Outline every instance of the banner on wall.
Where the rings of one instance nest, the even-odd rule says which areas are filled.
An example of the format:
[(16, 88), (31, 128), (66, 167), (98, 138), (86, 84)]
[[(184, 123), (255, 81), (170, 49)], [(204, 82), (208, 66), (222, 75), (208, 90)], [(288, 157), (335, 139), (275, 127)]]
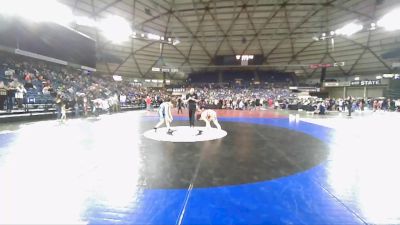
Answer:
[(338, 87), (351, 86), (351, 85), (350, 81), (342, 81), (340, 82), (324, 82), (324, 87)]
[(339, 86), (339, 82), (324, 82), (324, 87), (338, 87)]
[(350, 85), (353, 86), (370, 86), (381, 85), (381, 80), (364, 80), (362, 81), (351, 81)]

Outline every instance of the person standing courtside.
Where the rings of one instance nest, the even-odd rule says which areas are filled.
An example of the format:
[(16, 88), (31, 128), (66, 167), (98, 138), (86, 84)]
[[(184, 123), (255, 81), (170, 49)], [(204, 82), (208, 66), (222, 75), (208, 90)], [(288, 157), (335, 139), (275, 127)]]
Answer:
[(189, 92), (186, 96), (186, 100), (188, 104), (189, 113), (189, 117), (190, 127), (194, 127), (195, 125), (195, 119), (196, 107), (198, 100), (198, 96), (195, 92), (194, 88), (191, 88)]
[(178, 113), (179, 115), (179, 113), (183, 113), (182, 108), (183, 103), (181, 98), (179, 97), (177, 101)]
[(7, 98), (7, 87), (5, 86), (3, 81), (0, 81), (0, 110), (4, 110), (4, 104)]
[(351, 116), (352, 108), (353, 103), (352, 98), (353, 97), (349, 96), (347, 101), (348, 115), (349, 116)]
[(173, 131), (171, 130), (170, 125), (173, 120), (173, 115), (172, 117), (171, 109), (173, 106), (169, 97), (168, 97), (164, 99), (163, 103), (161, 103), (158, 110), (159, 118), (159, 123), (153, 128), (156, 133), (157, 131), (157, 129), (164, 123), (165, 123), (168, 130), (167, 133), (168, 135), (172, 135)]
[(151, 105), (152, 101), (150, 97), (151, 96), (147, 96), (145, 100), (146, 104), (146, 109), (147, 111), (151, 111)]

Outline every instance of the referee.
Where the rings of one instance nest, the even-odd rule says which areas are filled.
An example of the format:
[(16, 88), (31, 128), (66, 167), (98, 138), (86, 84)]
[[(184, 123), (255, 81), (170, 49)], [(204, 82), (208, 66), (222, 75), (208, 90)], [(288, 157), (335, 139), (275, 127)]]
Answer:
[(188, 103), (189, 113), (189, 117), (190, 127), (194, 127), (195, 125), (195, 119), (196, 107), (198, 100), (198, 95), (195, 93), (194, 88), (191, 88), (189, 92), (186, 96), (186, 100)]

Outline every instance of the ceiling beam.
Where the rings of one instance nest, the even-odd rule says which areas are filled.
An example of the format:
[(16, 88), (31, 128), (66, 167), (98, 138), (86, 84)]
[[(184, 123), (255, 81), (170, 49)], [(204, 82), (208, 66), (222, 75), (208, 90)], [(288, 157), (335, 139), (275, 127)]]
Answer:
[[(250, 14), (247, 9), (247, 8), (246, 6), (245, 10), (247, 17), (252, 28), (255, 33), (257, 33), (257, 30), (253, 21), (252, 16), (250, 16)], [(262, 53), (264, 52), (263, 47), (261, 43), (259, 37), (258, 39), (258, 35), (255, 35), (254, 37), (257, 41), (260, 49)], [(257, 0), (256, 5), (258, 2)], [(257, 7), (252, 8), (254, 9)], [(244, 54), (243, 52), (242, 54)], [(243, 3), (243, 0), (242, 1)]]
[(197, 41), (199, 45), (207, 55), (210, 58), (212, 58), (212, 56), (201, 42), (198, 38), (198, 37), (194, 35), (194, 34), (186, 24), (182, 21), (180, 17), (175, 14), (175, 11), (171, 10), (169, 10), (163, 6), (158, 4), (156, 1), (152, 0), (150, 0), (154, 3), (158, 5), (165, 10), (166, 10), (175, 17), (176, 20), (185, 28), (187, 32), (189, 32), (192, 38)]
[(121, 66), (126, 63), (129, 58), (133, 55), (132, 51), (123, 61), (123, 62), (120, 63), (114, 70), (112, 74), (116, 74), (116, 73)]
[(370, 47), (358, 42), (343, 36), (337, 36), (340, 38), (350, 42), (363, 48), (370, 52), (378, 61), (384, 65), (384, 66), (388, 71), (389, 72), (393, 72), (393, 69), (381, 58), (373, 51)]
[(96, 16), (110, 8), (118, 3), (122, 1), (123, 0), (114, 0), (114, 1), (109, 3), (103, 7), (95, 11), (94, 10), (94, 15)]
[[(91, 0), (90, 2), (91, 6), (92, 12), (91, 12), (95, 21), (97, 20), (95, 13), (94, 15), (95, 8), (94, 4), (94, 0)], [(96, 42), (99, 43), (100, 43), (99, 36), (97, 29), (95, 30), (95, 34)], [(111, 71), (107, 62), (104, 62), (104, 63), (109, 74), (111, 74)], [(100, 48), (96, 49), (101, 53), (102, 53), (102, 49)]]
[[(342, 75), (347, 75), (346, 71), (342, 68), (343, 67), (339, 65), (337, 66), (342, 73)], [(328, 52), (328, 57), (332, 59), (331, 60), (334, 62), (332, 63), (336, 63), (339, 61), (336, 61), (334, 57)]]
[[(131, 48), (132, 58), (138, 71), (140, 76), (142, 77), (145, 75), (142, 72), (140, 67), (138, 63), (134, 53), (135, 44), (135, 40), (133, 37), (131, 40)], [(137, 0), (133, 0), (132, 11), (132, 20), (135, 21), (136, 13), (136, 4)]]
[(253, 37), (246, 46), (243, 50), (241, 54), (244, 54), (250, 46), (255, 39), (259, 37), (264, 29), (270, 22), (279, 12), (289, 0), (287, 0), (282, 4), (280, 4), (279, 8), (275, 10), (273, 14), (267, 18), (265, 22), (261, 27), (261, 28), (257, 30), (257, 31)]
[[(363, 18), (372, 20), (374, 19), (371, 15), (355, 10), (350, 9), (342, 6), (339, 4), (333, 4), (333, 2), (321, 3), (306, 3), (308, 2), (300, 3), (291, 3), (287, 2), (286, 5), (289, 6), (308, 6), (312, 7), (319, 6), (324, 8), (327, 7), (337, 8), (337, 9), (363, 17)], [(265, 3), (261, 4), (246, 4), (246, 7), (272, 7), (276, 5), (275, 3)], [(161, 15), (162, 15), (167, 13), (163, 13), (161, 14), (153, 17), (138, 24), (135, 26), (142, 26), (146, 23), (150, 22), (156, 19), (160, 18)], [(217, 6), (214, 8), (219, 9), (228, 9), (238, 7), (243, 7), (243, 4), (238, 6), (232, 5), (223, 5)], [(195, 10), (195, 9), (191, 7), (191, 8), (178, 9), (173, 11), (174, 12), (188, 12)], [(202, 8), (198, 8), (196, 9), (200, 11), (204, 10), (208, 10), (207, 6)], [(233, 2), (228, 0), (224, 2)], [(223, 2), (220, 0), (218, 0), (218, 2)]]
[[(292, 29), (292, 31), (279, 41), (274, 47), (273, 49), (266, 54), (264, 61), (265, 62), (267, 61), (269, 56), (284, 42), (285, 42), (287, 38), (290, 38), (297, 29), (298, 29), (304, 24), (309, 21), (312, 17), (316, 15), (322, 10), (326, 7), (324, 5), (323, 7), (319, 7), (319, 8), (309, 13), (309, 15), (304, 18), (296, 27)], [(326, 4), (331, 4), (338, 0), (331, 0)]]
[(182, 25), (190, 34), (195, 41), (198, 42), (199, 45), (211, 60), (213, 57), (208, 51), (202, 43), (198, 38), (198, 37), (194, 35), (194, 34), (186, 24), (177, 16), (173, 13), (172, 15), (176, 18), (178, 22), (182, 24)]
[[(359, 56), (355, 62), (349, 70), (348, 69), (347, 74), (349, 77), (356, 66), (362, 58), (367, 51), (367, 48), (364, 48), (362, 53)], [(370, 46), (370, 41), (372, 32), (371, 28), (368, 32), (368, 35), (366, 45), (369, 49)], [(375, 1), (374, 8), (373, 16), (375, 16), (376, 12), (377, 5), (377, 1)]]
[(72, 12), (75, 12), (77, 6), (80, 0), (75, 0), (73, 5)]
[[(328, 55), (328, 53), (325, 53), (324, 55), (319, 62), (320, 65), (325, 59)], [(314, 73), (318, 70), (317, 69), (313, 69), (313, 70), (309, 75), (307, 78), (309, 78), (313, 77)]]
[(235, 18), (233, 19), (228, 28), (226, 32), (227, 33), (223, 32), (224, 34), (222, 40), (219, 44), (213, 56), (210, 60), (210, 63), (208, 64), (212, 64), (213, 60), (217, 55), (223, 43), (228, 36), (227, 34), (230, 33), (231, 30), (236, 21), (240, 16), (244, 9), (243, 6), (238, 13), (237, 13)]
[[(300, 63), (300, 62), (295, 55), (296, 55), (295, 53), (293, 40), (294, 39), (290, 38), (290, 45), (291, 49), (292, 57), (288, 64), (292, 63), (294, 61), (298, 63)], [(288, 14), (286, 6), (285, 5), (284, 10), (285, 18), (287, 27), (289, 34), (291, 31), (291, 29), (288, 17)], [(302, 71), (303, 69), (304, 75), (309, 76), (309, 74), (307, 70), (302, 66), (301, 67)], [(286, 71), (288, 67), (286, 66), (284, 69), (284, 71)]]
[[(182, 66), (186, 63), (190, 64), (190, 57), (195, 40), (194, 40), (192, 36), (192, 40), (190, 45), (189, 50), (187, 57), (186, 57), (184, 62), (181, 63), (181, 67)], [(206, 11), (204, 11), (202, 15), (199, 23), (194, 34), (196, 37), (198, 33), (199, 32), (206, 15)], [(197, 4), (195, 4), (194, 0), (192, 0), (193, 7), (196, 9), (197, 9)], [(199, 15), (197, 10), (195, 10), (197, 18), (199, 19)], [(193, 69), (190, 70), (193, 72)], [(210, 4), (210, 3), (211, 2), (207, 3)]]
[[(210, 10), (204, 12), (208, 12), (208, 13), (211, 17), (217, 26), (219, 30), (223, 35), (223, 37), (227, 37), (228, 36), (229, 28), (227, 32), (224, 31), (222, 27), (219, 23), (217, 19), (214, 15), (214, 14), (211, 13)], [(229, 41), (229, 39), (227, 39), (228, 46), (231, 50), (233, 55), (234, 53), (235, 55), (235, 51), (234, 49)], [(216, 53), (215, 51), (214, 58), (215, 56), (219, 50), (219, 49), (221, 46), (224, 40), (223, 39), (217, 48)], [(215, 3), (217, 2), (213, 1), (215, 5)]]

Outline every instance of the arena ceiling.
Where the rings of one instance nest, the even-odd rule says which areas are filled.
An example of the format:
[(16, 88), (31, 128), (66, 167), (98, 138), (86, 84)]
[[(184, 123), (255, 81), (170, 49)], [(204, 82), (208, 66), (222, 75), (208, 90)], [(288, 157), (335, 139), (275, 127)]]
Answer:
[(327, 69), (327, 73), (339, 76), (359, 75), (392, 72), (391, 62), (382, 59), (380, 55), (399, 46), (400, 40), (398, 31), (390, 32), (380, 28), (375, 30), (365, 29), (351, 36), (337, 36), (333, 39), (317, 40), (312, 38), (335, 30), (351, 22), (355, 22), (368, 26), (393, 8), (400, 6), (400, 2), (396, 0), (199, 0), (62, 0), (61, 2), (71, 7), (75, 15), (82, 15), (98, 20), (110, 15), (118, 15), (130, 22), (133, 30), (137, 32), (147, 32), (166, 37), (175, 37), (181, 42), (177, 45), (163, 44), (158, 41), (135, 39), (119, 44), (108, 41), (92, 28), (78, 25), (74, 28), (97, 40), (97, 49), (99, 54), (112, 54), (120, 58), (118, 63), (100, 59), (96, 65), (99, 72), (107, 74), (116, 74), (147, 78), (160, 77), (160, 73), (151, 71), (153, 66), (165, 66), (177, 68), (182, 72), (169, 75), (173, 78), (182, 79), (188, 72), (214, 68), (212, 60), (216, 55), (261, 54), (265, 57), (262, 66), (266, 69), (275, 69), (295, 72), (299, 76), (308, 77), (319, 76), (320, 69), (309, 69), (308, 64), (323, 63), (345, 62), (345, 65)]

